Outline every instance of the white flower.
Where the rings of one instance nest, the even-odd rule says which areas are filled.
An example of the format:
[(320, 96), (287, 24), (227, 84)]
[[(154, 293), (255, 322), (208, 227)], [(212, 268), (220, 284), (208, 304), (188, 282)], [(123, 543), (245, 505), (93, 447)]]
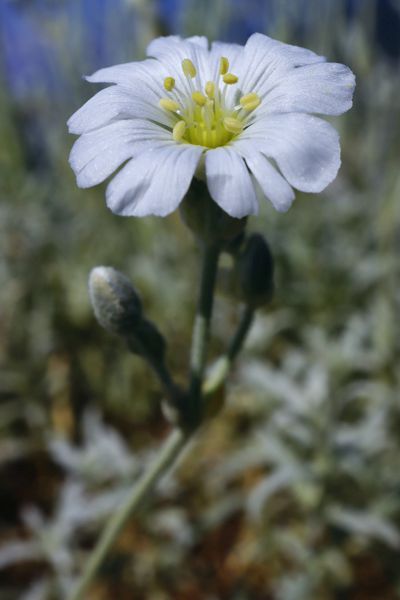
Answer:
[(155, 39), (148, 47), (146, 60), (101, 69), (86, 79), (91, 82), (105, 82), (115, 84), (99, 92), (72, 116), (68, 123), (70, 132), (81, 135), (71, 150), (70, 162), (80, 187), (90, 187), (103, 181), (126, 162), (107, 187), (107, 204), (113, 212), (124, 216), (166, 215), (175, 210), (186, 193), (194, 175), (205, 179), (212, 197), (225, 212), (237, 218), (258, 212), (254, 181), (277, 210), (286, 211), (294, 199), (293, 188), (307, 192), (321, 192), (335, 177), (340, 165), (340, 149), (338, 135), (331, 125), (312, 114), (339, 115), (351, 107), (355, 82), (353, 73), (344, 65), (329, 62), (309, 50), (281, 43), (260, 34), (253, 34), (244, 46), (215, 42), (209, 47), (205, 37), (181, 38), (174, 36)]

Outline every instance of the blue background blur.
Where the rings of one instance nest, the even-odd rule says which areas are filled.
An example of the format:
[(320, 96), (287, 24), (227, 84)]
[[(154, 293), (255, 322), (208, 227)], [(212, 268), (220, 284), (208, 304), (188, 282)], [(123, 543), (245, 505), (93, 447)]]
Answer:
[(373, 37), (370, 41), (376, 48), (394, 60), (398, 59), (400, 51), (400, 18), (395, 0), (320, 0), (316, 3), (311, 1), (279, 2), (273, 0), (219, 1), (204, 0), (200, 2), (177, 0), (151, 2), (122, 0), (83, 0), (79, 2), (72, 0), (3, 0), (0, 4), (0, 30), (2, 66), (6, 82), (17, 99), (30, 98), (34, 92), (44, 92), (56, 100), (65, 99), (65, 92), (71, 92), (71, 76), (94, 70), (103, 66), (135, 58), (143, 51), (143, 44), (157, 34), (175, 34), (214, 33), (223, 41), (245, 43), (250, 34), (261, 30), (268, 34), (273, 33), (280, 20), (284, 20), (295, 33), (298, 43), (304, 43), (313, 28), (324, 25), (339, 4), (348, 20), (357, 20), (359, 13), (367, 10), (373, 13)]

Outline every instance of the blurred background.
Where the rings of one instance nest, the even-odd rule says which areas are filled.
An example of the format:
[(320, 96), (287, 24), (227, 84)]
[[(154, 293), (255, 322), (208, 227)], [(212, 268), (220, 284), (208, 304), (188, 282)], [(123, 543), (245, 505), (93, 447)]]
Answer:
[[(273, 303), (258, 315), (247, 344), (226, 388), (226, 408), (199, 438), (196, 448), (164, 483), (150, 505), (123, 532), (87, 599), (184, 600), (389, 600), (400, 597), (400, 404), (399, 384), (400, 70), (400, 1), (389, 0), (0, 0), (0, 595), (3, 600), (52, 600), (64, 597), (98, 535), (101, 525), (151, 458), (168, 431), (160, 410), (160, 390), (149, 369), (95, 323), (88, 301), (87, 276), (93, 265), (111, 265), (126, 273), (140, 290), (149, 314), (169, 339), (169, 364), (180, 382), (186, 377), (198, 258), (196, 245), (176, 214), (164, 219), (126, 219), (112, 215), (104, 204), (104, 186), (79, 191), (67, 161), (73, 138), (67, 134), (65, 120), (98, 89), (81, 78), (100, 67), (144, 58), (146, 43), (159, 34), (204, 34), (213, 39), (242, 43), (256, 30), (293, 44), (303, 45), (351, 67), (358, 81), (353, 111), (333, 122), (341, 134), (343, 164), (338, 179), (319, 196), (300, 194), (288, 214), (278, 214), (266, 203), (248, 227), (266, 234), (275, 255), (277, 292)], [(212, 356), (217, 356), (238, 319), (238, 306), (219, 296), (216, 300)]]

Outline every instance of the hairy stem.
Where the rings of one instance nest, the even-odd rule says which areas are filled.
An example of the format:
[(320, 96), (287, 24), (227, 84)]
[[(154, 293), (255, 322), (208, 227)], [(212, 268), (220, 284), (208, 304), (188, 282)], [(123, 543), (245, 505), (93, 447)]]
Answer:
[(122, 528), (142, 502), (153, 489), (175, 460), (191, 436), (179, 429), (175, 429), (170, 435), (150, 467), (134, 485), (125, 502), (111, 517), (104, 530), (84, 569), (83, 575), (67, 600), (84, 600), (86, 590), (93, 580), (106, 556)]

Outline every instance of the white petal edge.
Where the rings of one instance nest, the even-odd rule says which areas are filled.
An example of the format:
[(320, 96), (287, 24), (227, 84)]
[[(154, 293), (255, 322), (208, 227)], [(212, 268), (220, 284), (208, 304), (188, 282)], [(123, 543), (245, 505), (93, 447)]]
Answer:
[(67, 123), (70, 133), (76, 134), (80, 134), (88, 132), (108, 124), (118, 119), (142, 119), (147, 118), (170, 127), (171, 121), (171, 117), (156, 104), (153, 104), (144, 94), (142, 98), (133, 94), (130, 90), (117, 85), (114, 85), (99, 92), (89, 100), (71, 116)]
[[(208, 53), (208, 41), (206, 37), (194, 36), (189, 38), (183, 39), (178, 36), (169, 36), (157, 38), (150, 43), (147, 49), (147, 54), (151, 57), (139, 62), (132, 62), (119, 64), (101, 69), (86, 77), (86, 80), (93, 83), (115, 83), (135, 89), (139, 80), (145, 82), (150, 88), (157, 92), (159, 97), (165, 96), (165, 90), (163, 86), (163, 81), (165, 77), (171, 74), (165, 64), (163, 64), (156, 58), (161, 58), (170, 53), (175, 54), (178, 47), (183, 46), (182, 57), (191, 57), (200, 51), (201, 61)], [(181, 62), (179, 59), (173, 67), (181, 72)]]
[(310, 50), (280, 42), (262, 34), (254, 33), (248, 40), (244, 48), (240, 63), (238, 67), (240, 85), (244, 93), (255, 91), (263, 93), (265, 89), (268, 90), (287, 72), (304, 65), (323, 62), (327, 59), (316, 54)]
[(152, 123), (142, 120), (135, 121), (119, 121), (83, 135), (74, 143), (70, 155), (69, 162), (77, 177), (77, 183), (80, 188), (87, 188), (98, 184), (103, 181), (126, 160), (141, 152), (147, 147), (165, 141), (171, 141), (171, 135), (165, 130)]
[(171, 144), (151, 149), (131, 160), (116, 176), (110, 183), (107, 189), (106, 196), (108, 207), (115, 213), (122, 216), (135, 216), (139, 217), (151, 215), (166, 216), (175, 210), (185, 195), (189, 187), (203, 151), (202, 147), (185, 144)]
[(280, 212), (286, 212), (290, 207), (295, 199), (295, 195), (293, 189), (277, 170), (271, 164), (266, 157), (259, 152), (253, 150), (249, 141), (249, 149), (246, 153), (242, 151), (242, 155), (245, 160), (248, 167), (258, 183), (263, 193), (270, 201), (275, 209)]
[(251, 125), (235, 142), (235, 146), (239, 152), (248, 150), (249, 141), (252, 147), (260, 151), (268, 157), (275, 160), (282, 174), (292, 186), (301, 191), (316, 193), (321, 192), (336, 176), (340, 166), (340, 153), (339, 136), (335, 129), (328, 123), (316, 117), (300, 113), (271, 114)]
[(244, 46), (216, 41), (211, 44), (210, 57), (210, 61), (212, 66), (213, 78), (216, 81), (218, 76), (221, 56), (229, 59), (229, 71), (236, 73), (236, 67), (243, 52)]
[(197, 73), (193, 81), (197, 90), (202, 89), (206, 81), (212, 78), (211, 64), (209, 56), (208, 43), (207, 38), (200, 36), (196, 36), (184, 39), (176, 35), (157, 38), (151, 42), (147, 48), (147, 56), (155, 58), (160, 61), (168, 74), (176, 79), (178, 87), (190, 95), (192, 89), (188, 86), (188, 82), (182, 71), (182, 59), (189, 58), (194, 63)]
[[(344, 65), (336, 63), (327, 63), (326, 62), (299, 67), (283, 75), (281, 80), (270, 89), (265, 86), (261, 105), (257, 111), (257, 118), (268, 113), (303, 112), (331, 115), (339, 115), (352, 108), (352, 99), (355, 86), (355, 77), (351, 70)], [(257, 86), (254, 91), (259, 92)]]
[(218, 205), (232, 217), (240, 218), (258, 212), (258, 204), (254, 187), (248, 170), (243, 160), (232, 147), (220, 147), (207, 151), (205, 161), (205, 169), (208, 188), (211, 196)]
[(147, 59), (139, 62), (133, 62), (116, 65), (101, 69), (91, 75), (86, 77), (86, 80), (92, 83), (113, 83), (126, 89), (126, 88), (136, 97), (145, 97), (146, 101), (158, 107), (159, 99), (165, 96), (166, 91), (163, 85), (164, 79), (167, 74), (165, 68), (156, 59)]
[[(85, 77), (86, 80), (92, 83), (112, 83), (116, 84), (127, 85), (130, 83), (134, 83), (145, 74), (147, 74), (155, 76), (160, 69), (160, 65), (153, 59), (146, 59), (142, 61), (136, 62), (123, 63), (99, 69), (91, 75)], [(155, 74), (151, 72), (155, 70)]]

